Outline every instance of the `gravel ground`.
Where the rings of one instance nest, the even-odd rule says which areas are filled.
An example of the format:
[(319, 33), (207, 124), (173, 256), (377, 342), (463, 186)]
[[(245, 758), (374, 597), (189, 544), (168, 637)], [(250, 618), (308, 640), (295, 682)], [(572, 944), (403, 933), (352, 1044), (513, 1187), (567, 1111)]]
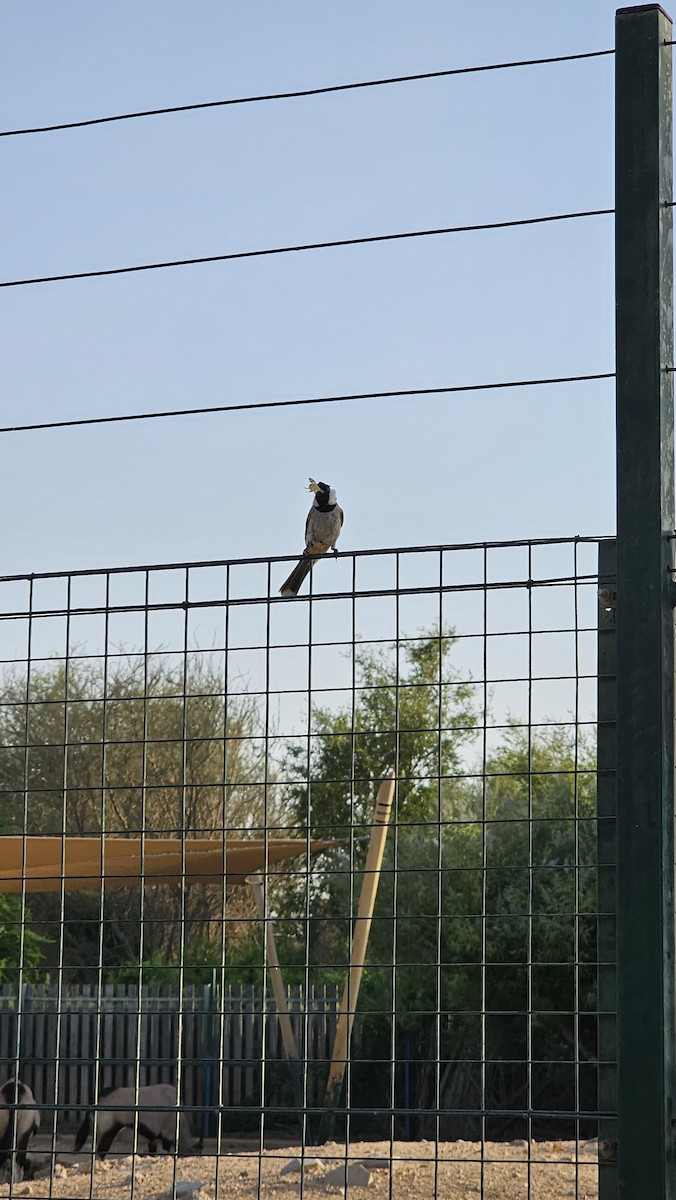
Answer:
[[(526, 1142), (485, 1144), (482, 1165), (480, 1144), (460, 1141), (438, 1144), (423, 1142), (362, 1142), (349, 1145), (334, 1143), (305, 1149), (303, 1173), (299, 1168), (301, 1149), (291, 1146), (262, 1152), (245, 1150), (187, 1158), (120, 1154), (96, 1163), (92, 1179), (90, 1156), (58, 1153), (55, 1174), (12, 1186), (11, 1196), (56, 1197), (74, 1200), (194, 1200), (296, 1200), (346, 1195), (345, 1170), (349, 1172), (347, 1190), (351, 1197), (377, 1200), (598, 1200), (596, 1142), (537, 1142), (528, 1147)], [(1, 1185), (0, 1197), (10, 1196), (9, 1185)], [(35, 1154), (38, 1173), (41, 1154)]]

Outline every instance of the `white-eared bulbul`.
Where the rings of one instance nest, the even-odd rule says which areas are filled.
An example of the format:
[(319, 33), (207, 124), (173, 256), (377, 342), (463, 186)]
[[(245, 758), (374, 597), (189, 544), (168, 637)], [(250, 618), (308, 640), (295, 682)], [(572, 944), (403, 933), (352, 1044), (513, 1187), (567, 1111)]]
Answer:
[(311, 571), (318, 556), (322, 555), (332, 548), (337, 555), (335, 544), (340, 534), (344, 518), (343, 511), (337, 503), (335, 490), (325, 483), (317, 482), (310, 478), (308, 490), (314, 493), (314, 500), (307, 517), (305, 531), (305, 550), (303, 556), (280, 589), (282, 597), (295, 597), (306, 577)]

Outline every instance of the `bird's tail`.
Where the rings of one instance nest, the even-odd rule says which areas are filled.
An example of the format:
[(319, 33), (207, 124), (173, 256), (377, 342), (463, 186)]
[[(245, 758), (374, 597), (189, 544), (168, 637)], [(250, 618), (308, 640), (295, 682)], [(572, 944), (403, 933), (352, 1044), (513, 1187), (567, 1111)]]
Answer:
[(280, 592), (283, 597), (296, 597), (303, 582), (312, 569), (317, 558), (305, 554), (299, 561), (292, 571), (288, 578), (280, 588)]

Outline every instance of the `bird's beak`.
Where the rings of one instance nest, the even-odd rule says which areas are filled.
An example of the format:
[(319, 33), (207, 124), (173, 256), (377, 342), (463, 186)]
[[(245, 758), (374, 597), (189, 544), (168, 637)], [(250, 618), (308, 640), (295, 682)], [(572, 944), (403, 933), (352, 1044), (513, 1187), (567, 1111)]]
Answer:
[(309, 481), (308, 490), (313, 493), (318, 493), (320, 489), (319, 488), (319, 484), (314, 480), (310, 476)]

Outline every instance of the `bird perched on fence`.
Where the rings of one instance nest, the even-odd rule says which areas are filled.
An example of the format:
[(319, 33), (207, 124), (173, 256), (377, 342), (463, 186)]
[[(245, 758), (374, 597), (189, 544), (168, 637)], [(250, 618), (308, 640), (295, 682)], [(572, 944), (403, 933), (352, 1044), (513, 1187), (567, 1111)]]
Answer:
[(280, 589), (282, 597), (297, 597), (300, 586), (313, 567), (318, 556), (322, 555), (332, 548), (337, 555), (336, 544), (343, 524), (344, 516), (343, 511), (337, 503), (335, 490), (329, 485), (323, 482), (316, 482), (310, 477), (308, 490), (314, 493), (314, 500), (307, 517), (305, 531), (305, 549), (302, 557)]

